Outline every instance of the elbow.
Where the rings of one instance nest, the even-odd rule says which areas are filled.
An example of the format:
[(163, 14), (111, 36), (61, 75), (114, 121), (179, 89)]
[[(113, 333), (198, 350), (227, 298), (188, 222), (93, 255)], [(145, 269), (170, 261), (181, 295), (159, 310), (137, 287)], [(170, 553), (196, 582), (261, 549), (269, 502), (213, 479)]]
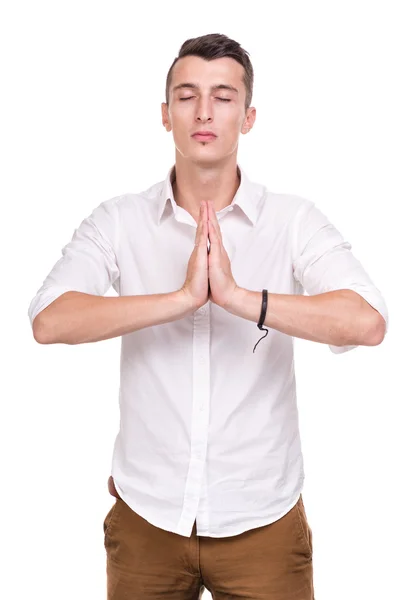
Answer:
[(41, 319), (39, 319), (39, 315), (37, 315), (33, 321), (32, 326), (33, 336), (36, 342), (40, 344), (46, 344), (50, 343), (44, 327), (43, 326)]
[[(44, 321), (42, 314), (38, 314), (35, 318), (32, 324), (33, 335), (36, 342), (44, 345), (56, 343), (58, 342), (54, 335), (54, 327), (49, 327), (49, 324)], [(48, 321), (47, 317), (45, 321)], [(50, 336), (50, 331), (52, 333)]]
[(355, 291), (345, 289), (339, 291), (345, 295), (350, 295), (351, 298), (355, 298), (359, 304), (356, 307), (356, 312), (352, 315), (350, 324), (348, 323), (349, 330), (351, 340), (346, 340), (346, 344), (355, 345), (377, 346), (384, 340), (387, 330), (387, 324), (385, 319), (379, 311)]
[(69, 339), (64, 339), (61, 335), (54, 332), (54, 328), (52, 329), (47, 326), (47, 327), (41, 322), (35, 319), (32, 325), (33, 333), (34, 338), (37, 343), (46, 345), (60, 343), (70, 345), (74, 345), (80, 343)]
[(376, 346), (382, 343), (385, 337), (386, 333), (386, 322), (384, 318), (378, 313), (375, 319), (373, 327), (371, 329), (369, 341), (369, 345)]
[(79, 292), (71, 291), (66, 291), (41, 310), (35, 317), (32, 323), (33, 334), (35, 341), (41, 344), (48, 344), (63, 343), (71, 345), (77, 343), (70, 340), (70, 332), (66, 332), (63, 323), (65, 316), (65, 311), (59, 312), (60, 304), (64, 307), (64, 300), (66, 296), (75, 295), (83, 295)]
[(36, 342), (40, 344), (46, 344), (47, 342), (40, 336), (34, 333), (33, 336)]
[(386, 333), (386, 322), (382, 315), (373, 309), (377, 314), (371, 319), (370, 324), (368, 330), (364, 334), (363, 338), (362, 345), (371, 346), (375, 346), (380, 345), (383, 341), (385, 337)]
[(352, 326), (348, 326), (347, 333), (341, 341), (340, 345), (369, 346), (376, 346), (382, 343), (386, 334), (386, 322), (379, 312), (376, 317), (374, 314), (373, 317), (369, 316), (368, 320), (364, 319), (358, 322), (357, 327), (355, 327), (353, 322)]

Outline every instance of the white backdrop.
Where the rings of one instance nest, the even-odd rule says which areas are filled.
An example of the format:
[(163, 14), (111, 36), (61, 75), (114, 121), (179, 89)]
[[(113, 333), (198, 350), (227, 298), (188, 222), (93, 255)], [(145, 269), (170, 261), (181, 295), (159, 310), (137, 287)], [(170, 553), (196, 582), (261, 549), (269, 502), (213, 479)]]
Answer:
[(249, 177), (273, 191), (299, 194), (312, 199), (351, 243), (353, 249), (389, 305), (389, 332), (380, 347), (360, 347), (342, 355), (331, 354), (327, 345), (295, 339), (297, 388), (306, 476), (303, 498), (313, 532), (315, 593), (317, 600), (392, 599), (400, 597), (398, 573), (400, 529), (398, 489), (399, 469), (399, 387), (397, 377), (399, 323), (397, 305), (399, 295), (398, 270), (399, 158), (399, 22), (394, 1), (210, 2), (57, 1), (15, 2), (1, 8), (0, 40), (2, 61), (1, 132), (2, 371), (1, 436), (2, 592), (7, 600), (36, 597), (46, 600), (106, 599), (105, 553), (102, 523), (114, 500), (107, 491), (113, 444), (119, 426), (118, 399), (120, 338), (82, 345), (40, 345), (34, 341), (27, 313), (29, 303), (78, 225), (101, 201), (126, 192), (139, 192), (165, 177), (174, 160), (173, 138), (160, 123), (167, 71), (184, 40), (208, 33), (225, 33), (249, 51), (255, 72), (253, 104), (257, 109), (257, 121), (249, 135), (240, 137), (238, 158)]

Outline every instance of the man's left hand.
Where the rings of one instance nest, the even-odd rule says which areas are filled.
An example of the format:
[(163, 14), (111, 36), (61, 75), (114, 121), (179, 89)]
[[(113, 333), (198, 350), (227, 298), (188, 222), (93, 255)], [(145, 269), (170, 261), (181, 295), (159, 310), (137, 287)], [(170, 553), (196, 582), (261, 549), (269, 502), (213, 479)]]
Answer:
[(239, 287), (234, 280), (231, 269), (231, 263), (226, 250), (223, 244), (222, 235), (213, 203), (212, 201), (207, 201), (208, 223), (210, 246), (210, 250), (208, 255), (209, 277), (209, 299), (216, 304), (223, 308), (227, 308), (235, 292)]

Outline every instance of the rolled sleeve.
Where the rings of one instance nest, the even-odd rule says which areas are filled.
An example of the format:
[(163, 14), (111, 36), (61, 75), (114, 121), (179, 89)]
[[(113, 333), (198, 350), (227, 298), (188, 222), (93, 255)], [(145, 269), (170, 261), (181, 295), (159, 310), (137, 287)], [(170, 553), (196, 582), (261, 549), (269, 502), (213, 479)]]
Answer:
[[(293, 221), (293, 273), (294, 277), (309, 296), (341, 289), (350, 289), (356, 292), (381, 314), (386, 324), (385, 336), (388, 329), (388, 309), (380, 291), (374, 284), (360, 262), (351, 252), (352, 246), (317, 207), (310, 200), (304, 200)], [(358, 347), (356, 345), (336, 346), (329, 345), (330, 350), (337, 355)]]
[(68, 291), (77, 291), (94, 295), (104, 295), (107, 290), (119, 280), (119, 270), (116, 252), (119, 232), (118, 209), (117, 198), (113, 198), (103, 202), (93, 210), (91, 214), (85, 218), (74, 232), (71, 241), (61, 249), (62, 257), (56, 262), (31, 301), (28, 310), (28, 315), (32, 327), (35, 317), (61, 295)]

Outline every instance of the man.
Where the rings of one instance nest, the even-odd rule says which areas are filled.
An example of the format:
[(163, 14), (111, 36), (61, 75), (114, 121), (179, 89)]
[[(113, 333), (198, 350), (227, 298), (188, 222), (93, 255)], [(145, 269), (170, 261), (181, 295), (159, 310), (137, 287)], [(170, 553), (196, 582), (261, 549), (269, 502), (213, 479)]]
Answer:
[[(247, 134), (255, 123), (256, 109), (251, 107), (253, 71), (248, 55), (237, 42), (217, 33), (185, 41), (168, 74), (161, 119), (166, 130), (174, 135), (175, 163), (165, 179), (143, 192), (119, 196), (103, 202), (82, 222), (30, 304), (29, 312), (35, 339), (40, 343), (78, 344), (122, 336), (120, 406), (120, 428), (115, 444), (108, 490), (117, 498), (104, 520), (108, 600), (168, 598), (186, 600), (200, 598), (206, 588), (216, 600), (232, 598), (288, 600), (313, 600), (312, 534), (302, 499), (304, 477), (293, 365), (293, 336), (326, 344), (336, 354), (363, 345), (379, 345), (387, 332), (388, 315), (385, 301), (341, 235), (314, 203), (294, 195), (271, 193), (263, 185), (251, 182), (237, 162), (238, 136)], [(118, 297), (103, 297), (112, 284)], [(260, 328), (266, 332), (258, 345)]]

